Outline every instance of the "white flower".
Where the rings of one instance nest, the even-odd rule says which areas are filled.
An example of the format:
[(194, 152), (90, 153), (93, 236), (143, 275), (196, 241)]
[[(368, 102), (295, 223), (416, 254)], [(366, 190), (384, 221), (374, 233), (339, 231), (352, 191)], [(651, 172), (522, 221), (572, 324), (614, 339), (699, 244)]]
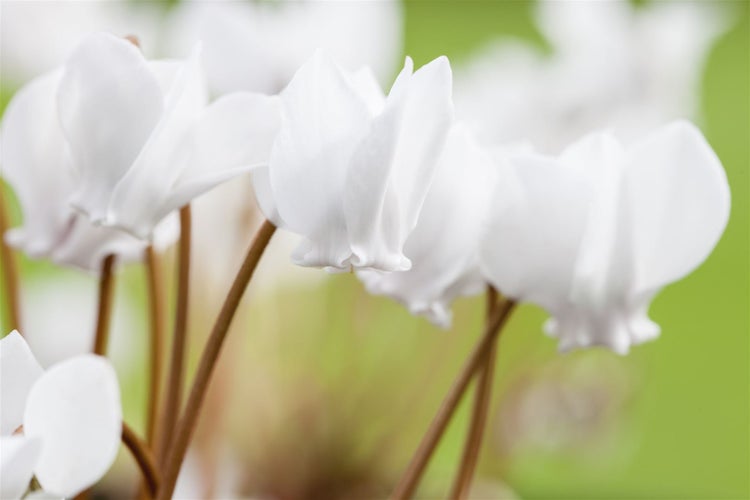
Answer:
[(465, 66), (456, 68), (455, 99), (458, 117), (466, 121), (480, 134), (480, 138), (491, 143), (529, 140), (543, 152), (557, 153), (566, 145), (589, 131), (604, 128), (611, 129), (620, 140), (635, 140), (641, 133), (676, 119), (698, 118), (701, 74), (710, 46), (728, 27), (727, 6), (709, 2), (655, 2), (636, 8), (624, 0), (595, 2), (573, 1), (541, 1), (536, 8), (536, 22), (551, 47), (551, 54), (522, 43), (497, 40), (486, 47)]
[[(2, 402), (0, 413), (0, 477), (0, 498), (13, 500), (20, 498), (27, 490), (31, 476), (35, 476), (46, 493), (63, 497), (72, 497), (97, 482), (111, 466), (119, 449), (122, 421), (119, 387), (114, 370), (105, 358), (89, 354), (77, 356), (52, 366), (46, 371), (42, 370), (22, 337), (15, 330), (0, 341), (0, 398)], [(23, 425), (23, 434), (15, 433)]]
[[(69, 206), (68, 199), (74, 191), (78, 176), (59, 123), (56, 95), (61, 73), (56, 71), (37, 78), (16, 93), (7, 108), (3, 117), (0, 142), (3, 151), (0, 160), (2, 176), (13, 187), (23, 212), (23, 226), (9, 231), (4, 236), (10, 245), (20, 248), (33, 258), (49, 258), (58, 263), (97, 271), (102, 259), (109, 254), (116, 254), (119, 262), (140, 260), (146, 243), (118, 230), (95, 226)], [(176, 227), (167, 220), (156, 233), (155, 242), (159, 247), (169, 245), (176, 235)]]
[(553, 316), (546, 326), (548, 333), (559, 338), (561, 350), (597, 345), (607, 346), (619, 353), (626, 353), (631, 345), (657, 337), (660, 328), (646, 317), (650, 301), (661, 288), (689, 274), (708, 257), (726, 226), (731, 201), (724, 169), (698, 129), (686, 122), (677, 122), (661, 128), (626, 150), (609, 134), (590, 135), (570, 146), (557, 158), (531, 155), (519, 156), (512, 161), (519, 182), (514, 186), (508, 182), (499, 184), (481, 256), (483, 270), (490, 281), (508, 297), (541, 305)]
[(441, 57), (412, 74), (412, 62), (409, 58), (386, 99), (369, 72), (348, 73), (319, 51), (315, 56), (299, 70), (282, 94), (282, 125), (273, 147), (269, 168), (254, 171), (256, 194), (265, 214), (278, 224), (306, 238), (292, 255), (295, 263), (307, 266), (326, 266), (332, 269), (373, 268), (390, 271), (407, 269), (412, 265), (403, 254), (403, 245), (415, 225), (452, 120), (451, 75), (448, 59)]
[(186, 62), (162, 61), (148, 62), (137, 48), (128, 41), (103, 33), (86, 37), (67, 60), (58, 90), (58, 103), (62, 128), (68, 141), (74, 165), (80, 174), (79, 185), (70, 202), (96, 223), (123, 229), (141, 238), (150, 237), (156, 224), (168, 214), (214, 186), (267, 161), (272, 141), (278, 125), (279, 113), (277, 98), (247, 93), (238, 93), (224, 96), (207, 107), (198, 48)]
[(242, 90), (277, 93), (288, 83), (297, 69), (312, 56), (316, 48), (323, 48), (348, 69), (354, 70), (362, 66), (370, 66), (381, 80), (392, 77), (401, 53), (402, 26), (400, 1), (347, 2), (310, 0), (281, 0), (272, 4), (261, 2), (221, 2), (183, 1), (167, 15), (167, 55), (177, 56), (185, 54), (196, 41), (201, 40), (205, 49), (202, 56), (211, 90), (220, 93)]
[(477, 293), (483, 291), (485, 282), (479, 269), (478, 246), (489, 208), (494, 185), (500, 171), (488, 153), (481, 148), (465, 126), (458, 124), (451, 129), (435, 174), (414, 230), (405, 242), (404, 253), (412, 262), (411, 270), (400, 272), (360, 271), (358, 275), (371, 293), (389, 295), (404, 303), (413, 314), (422, 314), (438, 325), (448, 327), (451, 319), (450, 303), (459, 296)]

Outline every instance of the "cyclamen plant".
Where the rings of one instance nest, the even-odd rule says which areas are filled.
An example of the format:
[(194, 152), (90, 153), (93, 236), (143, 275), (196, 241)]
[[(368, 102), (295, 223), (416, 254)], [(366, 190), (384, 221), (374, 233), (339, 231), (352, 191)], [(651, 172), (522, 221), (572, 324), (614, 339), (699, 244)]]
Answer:
[[(479, 379), (471, 426), (451, 497), (466, 498), (479, 450), (498, 335), (518, 303), (536, 303), (552, 314), (545, 330), (560, 339), (560, 350), (602, 345), (624, 355), (633, 344), (658, 337), (659, 327), (647, 318), (649, 302), (662, 287), (687, 275), (709, 256), (726, 226), (730, 207), (728, 184), (720, 162), (696, 126), (681, 121), (650, 132), (639, 142), (624, 146), (608, 133), (592, 133), (553, 157), (530, 152), (513, 153), (482, 147), (469, 127), (453, 120), (451, 68), (444, 56), (415, 71), (409, 58), (386, 96), (368, 69), (350, 73), (321, 51), (302, 66), (278, 97), (240, 92), (207, 103), (197, 48), (187, 61), (148, 61), (131, 42), (102, 33), (85, 38), (61, 68), (32, 82), (13, 97), (2, 123), (3, 177), (14, 187), (23, 208), (24, 226), (5, 233), (5, 240), (33, 257), (48, 257), (62, 264), (100, 270), (100, 297), (94, 354), (69, 359), (43, 372), (17, 331), (0, 341), (2, 404), (2, 498), (20, 498), (27, 492), (32, 474), (46, 493), (70, 497), (83, 491), (107, 473), (122, 438), (135, 454), (151, 497), (171, 499), (219, 354), (242, 296), (276, 228), (299, 234), (303, 241), (291, 258), (296, 264), (338, 271), (355, 270), (370, 292), (393, 297), (438, 324), (448, 327), (453, 299), (487, 290), (488, 311), (483, 336), (466, 362), (392, 496), (410, 498), (451, 417), (473, 378)], [(161, 306), (153, 274), (170, 213), (180, 209), (179, 276), (174, 338), (165, 402), (159, 402), (159, 349), (153, 348), (147, 437), (143, 442), (122, 421), (116, 374), (105, 358), (114, 260), (144, 260), (150, 277), (153, 346), (159, 346)], [(182, 404), (190, 263), (190, 200), (242, 172), (252, 172), (257, 200), (266, 218), (236, 276), (203, 350), (187, 401)], [(17, 305), (17, 290), (10, 282), (7, 297)]]

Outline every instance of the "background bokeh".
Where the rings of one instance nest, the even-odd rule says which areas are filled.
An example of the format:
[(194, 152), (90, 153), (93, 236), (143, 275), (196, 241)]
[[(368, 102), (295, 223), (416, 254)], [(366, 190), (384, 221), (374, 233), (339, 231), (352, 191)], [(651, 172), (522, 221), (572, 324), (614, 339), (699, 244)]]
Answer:
[[(598, 349), (558, 355), (555, 342), (540, 332), (546, 313), (529, 305), (519, 308), (502, 337), (490, 418), (473, 496), (477, 498), (598, 499), (744, 499), (750, 497), (750, 269), (750, 178), (750, 10), (745, 0), (720, 2), (730, 8), (729, 28), (711, 49), (700, 82), (700, 126), (725, 166), (732, 191), (732, 214), (726, 233), (708, 261), (689, 277), (665, 289), (652, 304), (651, 316), (663, 329), (659, 340), (634, 348), (626, 358)], [(225, 351), (180, 488), (184, 496), (310, 498), (369, 498), (385, 496), (405, 466), (481, 328), (483, 298), (460, 299), (455, 306), (453, 328), (440, 331), (387, 298), (369, 296), (354, 275), (326, 275), (321, 271), (299, 270), (286, 263), (289, 247), (281, 237), (261, 263), (261, 277), (251, 286)], [(458, 66), (495, 36), (510, 36), (547, 52), (552, 50), (533, 22), (531, 1), (407, 1), (403, 7), (403, 46), (418, 66), (444, 53)], [(24, 315), (30, 342), (44, 364), (87, 348), (94, 316), (95, 277), (21, 257)], [(143, 270), (133, 265), (118, 274), (116, 328), (111, 349), (122, 384), (126, 420), (139, 430), (143, 425), (145, 390), (146, 311)], [(207, 242), (197, 243), (191, 315), (191, 355), (195, 359), (227, 286), (224, 270), (236, 264), (259, 219), (257, 214), (234, 215), (213, 213), (233, 236), (236, 253)], [(420, 491), (422, 497), (444, 497), (456, 469), (468, 422), (467, 397), (433, 459)], [(97, 492), (116, 498), (132, 492), (135, 470), (125, 454)], [(0, 102), (5, 106), (20, 82), (0, 74)], [(166, 283), (174, 282), (171, 250), (163, 259)], [(252, 196), (246, 184), (226, 188)], [(11, 190), (4, 184), (3, 194), (15, 204)], [(16, 207), (13, 220), (22, 220)]]

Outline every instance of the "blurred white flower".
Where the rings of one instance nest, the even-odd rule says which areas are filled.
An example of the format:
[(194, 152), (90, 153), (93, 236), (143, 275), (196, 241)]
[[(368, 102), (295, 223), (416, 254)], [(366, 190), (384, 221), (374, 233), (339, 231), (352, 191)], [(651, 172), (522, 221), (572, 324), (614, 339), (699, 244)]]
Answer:
[(483, 140), (493, 144), (529, 140), (542, 151), (556, 153), (573, 140), (592, 130), (609, 128), (622, 140), (634, 140), (641, 132), (680, 118), (698, 119), (700, 80), (705, 60), (711, 45), (726, 30), (728, 17), (723, 5), (709, 2), (654, 2), (642, 7), (635, 7), (625, 0), (595, 2), (543, 1), (537, 5), (536, 19), (541, 31), (551, 46), (551, 55), (523, 43), (497, 39), (467, 64), (456, 68), (455, 100), (458, 117), (467, 121)]
[(389, 0), (361, 2), (317, 0), (287, 1), (272, 2), (223, 2), (183, 1), (168, 15), (166, 55), (183, 57), (198, 39), (204, 43), (203, 59), (211, 91), (221, 93), (243, 90), (277, 93), (287, 84), (297, 69), (312, 56), (316, 48), (324, 49), (349, 70), (355, 70), (363, 66), (371, 66), (381, 81), (391, 78), (401, 54), (402, 24), (400, 2)]
[[(119, 388), (115, 371), (104, 357), (89, 354), (81, 355), (57, 364), (43, 372), (20, 333), (14, 331), (0, 341), (0, 397), (2, 404), (0, 419), (2, 453), (0, 453), (0, 497), (11, 500), (21, 498), (28, 488), (32, 475), (36, 477), (45, 492), (62, 497), (72, 497), (97, 482), (111, 466), (119, 449), (122, 421)], [(22, 426), (22, 434), (16, 432)]]
[[(117, 254), (119, 262), (140, 260), (146, 243), (118, 230), (94, 226), (87, 218), (75, 212), (67, 202), (75, 188), (79, 174), (74, 165), (59, 123), (56, 95), (61, 73), (56, 71), (35, 79), (15, 94), (4, 114), (0, 134), (2, 177), (12, 186), (21, 206), (24, 218), (22, 227), (11, 229), (4, 236), (9, 243), (35, 258), (49, 258), (58, 263), (97, 271), (102, 259), (109, 254)], [(156, 246), (167, 246), (177, 235), (174, 222), (165, 221), (155, 236)]]
[(207, 106), (198, 49), (184, 62), (164, 61), (148, 62), (133, 44), (108, 34), (101, 33), (87, 36), (66, 61), (58, 92), (60, 119), (76, 167), (80, 173), (79, 187), (70, 200), (72, 205), (88, 215), (94, 223), (118, 227), (144, 239), (150, 237), (156, 224), (168, 214), (214, 186), (267, 161), (280, 118), (277, 98), (248, 93), (237, 93), (224, 96)]
[(159, 6), (152, 2), (131, 2), (126, 0), (82, 1), (25, 0), (21, 1), (3, 1), (0, 19), (0, 77), (5, 85), (18, 85), (60, 66), (66, 57), (84, 35), (106, 30), (120, 36), (136, 35), (146, 51), (151, 51), (155, 46), (161, 14)]
[(411, 270), (391, 273), (369, 270), (359, 271), (358, 275), (371, 293), (389, 295), (404, 303), (413, 314), (422, 314), (438, 325), (448, 327), (451, 321), (450, 304), (458, 296), (479, 293), (484, 289), (485, 282), (479, 269), (478, 248), (481, 233), (484, 229), (485, 217), (489, 212), (490, 199), (499, 171), (489, 154), (481, 148), (465, 126), (459, 124), (453, 126), (448, 136), (437, 169), (414, 230), (405, 242), (404, 253), (412, 262)]
[(518, 182), (513, 190), (509, 182), (504, 182), (502, 196), (497, 194), (481, 254), (482, 268), (490, 282), (508, 297), (541, 305), (553, 316), (546, 326), (547, 333), (559, 338), (561, 350), (602, 344), (623, 355), (631, 345), (657, 337), (660, 328), (646, 317), (650, 301), (661, 288), (689, 274), (708, 257), (726, 227), (730, 206), (730, 196), (726, 176), (720, 162), (698, 129), (686, 122), (677, 122), (659, 129), (626, 150), (610, 134), (591, 134), (567, 148), (558, 158), (522, 154), (512, 160)]
[(296, 73), (282, 95), (282, 125), (273, 147), (269, 167), (254, 171), (256, 195), (265, 214), (278, 225), (306, 237), (293, 254), (294, 263), (343, 270), (353, 268), (373, 268), (387, 271), (406, 270), (412, 265), (403, 254), (404, 242), (414, 228), (452, 121), (451, 72), (447, 58), (439, 58), (413, 73), (413, 62), (408, 58), (389, 95), (385, 97), (369, 71), (348, 73), (320, 51)]

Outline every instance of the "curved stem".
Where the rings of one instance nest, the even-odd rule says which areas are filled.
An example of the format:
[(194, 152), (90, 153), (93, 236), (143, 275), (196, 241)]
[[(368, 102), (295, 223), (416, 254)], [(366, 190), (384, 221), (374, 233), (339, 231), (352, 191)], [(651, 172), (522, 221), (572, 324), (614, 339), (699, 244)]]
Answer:
[(110, 323), (112, 308), (112, 302), (114, 287), (114, 275), (113, 271), (115, 260), (115, 256), (111, 254), (105, 257), (102, 262), (99, 279), (98, 306), (94, 344), (93, 350), (94, 354), (102, 355), (106, 355), (109, 337)]
[(189, 290), (191, 243), (191, 212), (189, 204), (180, 209), (179, 213), (180, 221), (180, 233), (178, 263), (178, 286), (170, 365), (165, 404), (161, 426), (161, 432), (158, 457), (162, 463), (170, 446), (181, 405), (181, 401), (184, 383), (185, 360)]
[(246, 288), (263, 253), (276, 229), (270, 221), (264, 221), (257, 233), (236, 276), (219, 314), (203, 351), (186, 407), (176, 429), (174, 440), (164, 463), (164, 471), (163, 484), (159, 491), (157, 500), (166, 500), (171, 499), (181, 465), (194, 431), (212, 374), (231, 323)]
[(123, 421), (122, 428), (122, 443), (130, 450), (140, 469), (151, 496), (155, 496), (160, 483), (160, 477), (155, 460), (146, 443), (142, 441), (132, 429)]
[(3, 263), (3, 271), (5, 294), (8, 308), (9, 328), (4, 329), (7, 331), (20, 330), (20, 316), (19, 283), (18, 270), (16, 261), (12, 251), (5, 241), (4, 237), (10, 223), (7, 211), (4, 195), (2, 191), (3, 187), (0, 184), (0, 253)]
[(510, 315), (515, 305), (515, 301), (507, 301), (493, 313), (486, 325), (481, 339), (464, 364), (462, 370), (445, 398), (405, 472), (392, 495), (393, 499), (406, 499), (412, 496), (434, 451), (474, 374), (492, 347), (497, 336)]
[(150, 321), (150, 348), (149, 352), (150, 360), (150, 376), (149, 397), (147, 407), (147, 426), (146, 439), (148, 444), (153, 446), (156, 433), (157, 413), (159, 402), (164, 336), (164, 299), (159, 260), (152, 246), (148, 246), (145, 251), (145, 259), (147, 286), (149, 299)]
[[(495, 341), (479, 369), (478, 380), (476, 389), (471, 421), (464, 448), (458, 474), (453, 485), (449, 499), (464, 499), (468, 497), (469, 489), (478, 459), (483, 435), (487, 420), (497, 348), (497, 341)], [(498, 305), (497, 300), (497, 291), (489, 286), (487, 293), (487, 322), (491, 317), (493, 312)]]

